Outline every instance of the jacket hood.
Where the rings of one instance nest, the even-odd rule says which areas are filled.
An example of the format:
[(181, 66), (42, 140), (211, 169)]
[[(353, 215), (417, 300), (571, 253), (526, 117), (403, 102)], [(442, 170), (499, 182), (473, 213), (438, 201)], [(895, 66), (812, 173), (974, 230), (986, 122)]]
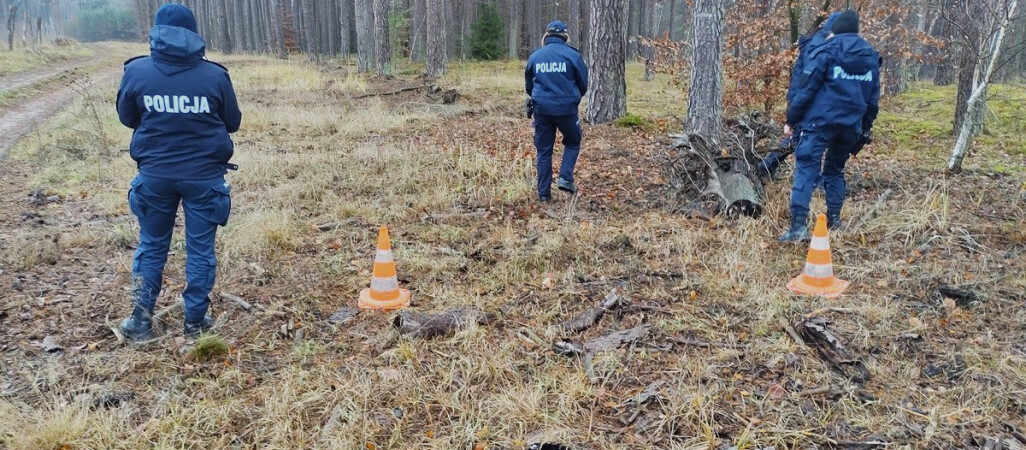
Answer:
[(825, 42), (827, 37), (831, 33), (831, 29), (834, 22), (840, 15), (840, 12), (834, 12), (824, 22), (820, 28), (813, 36), (811, 40), (813, 45), (816, 46), (820, 45)]
[(149, 33), (149, 40), (152, 59), (163, 73), (170, 75), (187, 70), (198, 65), (204, 56), (206, 44), (204, 39), (196, 33), (182, 27), (159, 25), (153, 27)]
[(862, 38), (856, 34), (843, 34), (834, 36), (830, 41), (833, 45), (840, 45), (842, 53), (840, 53), (845, 55), (845, 59), (838, 64), (849, 74), (864, 74), (873, 70), (879, 66), (880, 62), (880, 57), (877, 51)]

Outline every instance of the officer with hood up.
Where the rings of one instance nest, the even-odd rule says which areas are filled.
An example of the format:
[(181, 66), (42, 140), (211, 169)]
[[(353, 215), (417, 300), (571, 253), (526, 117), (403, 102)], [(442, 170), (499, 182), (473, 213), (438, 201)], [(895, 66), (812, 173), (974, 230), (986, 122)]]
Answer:
[[(789, 85), (786, 96), (789, 105), (801, 87), (802, 74), (812, 52), (825, 43), (829, 34), (833, 23), (841, 12), (835, 12), (828, 17), (821, 26), (809, 36), (801, 36), (797, 42), (798, 54), (792, 69)], [(788, 128), (780, 145), (781, 150), (769, 153), (763, 160), (759, 167), (760, 174), (766, 177), (772, 178), (784, 160), (791, 152), (796, 143), (792, 137), (798, 134)]]
[(870, 141), (871, 130), (879, 110), (879, 84), (880, 55), (870, 44), (858, 35), (859, 18), (856, 12), (850, 10), (842, 13), (833, 22), (828, 40), (810, 54), (810, 59), (800, 77), (801, 88), (796, 92), (787, 110), (787, 124), (791, 129), (799, 130), (799, 143), (795, 151), (796, 167), (791, 197), (791, 223), (788, 231), (779, 237), (782, 242), (809, 240), (808, 219), (810, 202), (817, 179), (821, 176), (826, 195), (828, 227), (834, 229), (840, 224), (841, 210), (847, 193), (843, 170), (848, 159)]
[(179, 204), (184, 210), (187, 284), (184, 293), (184, 333), (192, 338), (212, 327), (208, 296), (214, 285), (216, 272), (215, 239), (217, 227), (226, 225), (231, 209), (230, 186), (225, 178), (233, 153), (233, 143), (229, 136), (240, 128), (241, 114), (227, 68), (204, 59), (206, 42), (197, 32), (197, 23), (192, 11), (180, 4), (167, 4), (156, 12), (154, 26), (149, 33), (150, 55), (127, 60), (117, 98), (117, 110), (122, 124), (134, 130), (130, 148), (131, 157), (137, 162), (138, 173), (131, 183), (128, 195), (129, 207), (140, 223), (140, 240), (132, 263), (133, 311), (121, 324), (121, 330), (128, 339), (139, 341), (153, 339), (151, 316), (162, 285), (162, 275), (167, 259)]
[(531, 55), (525, 69), (526, 92), (532, 99), (534, 106), (535, 145), (537, 150), (538, 195), (541, 202), (551, 202), (552, 166), (552, 156), (557, 130), (563, 135), (564, 151), (557, 184), (558, 189), (574, 194), (578, 191), (574, 181), (574, 172), (580, 149), (582, 134), (577, 108), (588, 87), (588, 70), (579, 51), (568, 45), (569, 33), (566, 24), (560, 20), (548, 24), (542, 47)]

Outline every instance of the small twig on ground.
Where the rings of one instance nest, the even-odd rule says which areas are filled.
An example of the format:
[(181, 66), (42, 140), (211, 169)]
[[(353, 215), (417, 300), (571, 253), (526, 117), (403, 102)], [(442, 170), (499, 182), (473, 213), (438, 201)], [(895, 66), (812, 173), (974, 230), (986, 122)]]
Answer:
[(240, 297), (230, 293), (222, 291), (219, 295), (224, 300), (228, 300), (233, 302), (237, 304), (245, 310), (248, 311), (252, 308), (252, 304), (251, 304)]
[(356, 99), (361, 99), (370, 97), (381, 96), (387, 96), (396, 95), (402, 93), (416, 90), (425, 89), (429, 87), (429, 85), (424, 85), (420, 86), (408, 87), (390, 91), (379, 93), (371, 93), (360, 95), (353, 98)]
[(779, 323), (791, 338), (800, 346), (807, 349), (807, 345), (794, 328), (782, 317), (779, 318)]
[(798, 393), (799, 396), (815, 396), (825, 394), (836, 394), (840, 391), (837, 387), (829, 385), (803, 390)]
[(583, 360), (583, 364), (585, 371), (586, 375), (590, 382), (594, 383), (598, 382), (598, 378), (594, 371), (593, 357), (593, 353), (589, 352), (584, 354)]
[(893, 191), (892, 189), (887, 189), (879, 196), (877, 200), (867, 213), (862, 216), (858, 223), (854, 228), (856, 230), (862, 229), (862, 228), (869, 219), (876, 214), (876, 213), (883, 205), (887, 198)]
[(474, 211), (476, 212), (458, 213), (453, 214), (449, 213), (432, 214), (428, 214), (421, 217), (421, 221), (435, 221), (456, 218), (463, 218), (478, 219), (483, 218), (488, 215), (491, 211)]
[(695, 340), (679, 338), (674, 337), (669, 340), (673, 343), (688, 346), (702, 348), (716, 348), (739, 349), (747, 348), (747, 345), (715, 342), (707, 342)]
[(805, 318), (808, 319), (827, 312), (843, 313), (848, 314), (856, 312), (851, 309), (846, 308), (832, 307), (825, 307), (813, 311), (804, 315)]
[(179, 297), (173, 304), (166, 307), (156, 313), (152, 316), (152, 320), (155, 321), (159, 320), (173, 311), (184, 306), (184, 301)]

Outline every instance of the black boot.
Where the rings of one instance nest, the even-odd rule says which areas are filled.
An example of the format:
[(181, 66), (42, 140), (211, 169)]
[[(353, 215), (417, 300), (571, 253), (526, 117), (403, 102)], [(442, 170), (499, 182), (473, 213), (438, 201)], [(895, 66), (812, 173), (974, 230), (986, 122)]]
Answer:
[(828, 211), (827, 218), (827, 226), (829, 230), (835, 230), (839, 228), (842, 224), (841, 217), (839, 212), (835, 213), (829, 213)]
[(811, 236), (807, 224), (807, 220), (803, 218), (796, 219), (792, 218), (791, 224), (789, 230), (785, 233), (778, 237), (778, 241), (783, 242), (802, 242), (811, 240)]
[(120, 329), (125, 338), (137, 342), (153, 340), (155, 337), (152, 331), (152, 313), (140, 306), (135, 306), (132, 315), (122, 321)]
[(214, 319), (207, 315), (200, 321), (196, 322), (185, 321), (183, 329), (186, 336), (193, 338), (197, 338), (200, 334), (208, 331), (214, 327)]
[(576, 185), (572, 182), (566, 180), (561, 177), (557, 178), (557, 189), (567, 192), (571, 194), (577, 194), (577, 189)]

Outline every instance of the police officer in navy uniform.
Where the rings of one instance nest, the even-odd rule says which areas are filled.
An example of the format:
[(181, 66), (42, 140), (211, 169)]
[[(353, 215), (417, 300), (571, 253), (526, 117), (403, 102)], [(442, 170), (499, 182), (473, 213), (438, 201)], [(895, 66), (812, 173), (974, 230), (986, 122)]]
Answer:
[[(802, 88), (802, 75), (806, 66), (809, 62), (811, 53), (826, 42), (831, 30), (832, 25), (841, 12), (835, 12), (828, 17), (821, 26), (809, 36), (803, 36), (797, 41), (798, 54), (793, 65), (786, 97), (788, 104), (792, 102), (795, 96)], [(780, 144), (780, 150), (771, 152), (766, 156), (758, 167), (760, 175), (769, 178), (775, 178), (776, 172), (787, 156), (791, 154), (797, 143), (795, 138), (799, 133), (794, 133), (789, 129), (785, 129), (785, 137)]]
[(130, 148), (131, 157), (137, 162), (138, 173), (131, 183), (128, 197), (129, 207), (140, 223), (140, 242), (134, 255), (132, 273), (134, 310), (120, 325), (126, 338), (138, 341), (153, 339), (151, 316), (162, 285), (162, 275), (167, 259), (178, 208), (182, 204), (185, 219), (186, 271), (187, 285), (182, 295), (185, 307), (184, 330), (186, 335), (194, 337), (214, 326), (208, 313), (208, 296), (214, 285), (216, 273), (215, 239), (217, 227), (226, 225), (231, 209), (230, 186), (225, 177), (233, 151), (233, 143), (229, 136), (240, 128), (241, 114), (227, 68), (204, 59), (206, 43), (197, 32), (196, 18), (189, 9), (179, 4), (167, 4), (156, 12), (154, 26), (149, 32), (150, 56), (134, 58), (126, 62), (117, 98), (117, 110), (122, 124), (134, 130)]
[(843, 170), (848, 159), (871, 140), (871, 130), (879, 110), (879, 81), (880, 55), (870, 44), (858, 35), (859, 18), (856, 12), (850, 10), (842, 13), (832, 22), (831, 33), (826, 42), (814, 50), (800, 77), (800, 86), (787, 110), (787, 124), (790, 129), (799, 130), (799, 143), (795, 152), (796, 168), (791, 197), (791, 223), (788, 231), (779, 237), (782, 242), (809, 240), (808, 222), (809, 207), (817, 179), (821, 176), (826, 195), (828, 226), (833, 229), (839, 226), (846, 193), (846, 186)]
[(567, 27), (562, 21), (554, 21), (548, 25), (542, 47), (532, 54), (525, 69), (526, 92), (534, 102), (534, 121), (535, 135), (534, 142), (537, 149), (538, 193), (541, 202), (551, 202), (552, 166), (552, 156), (557, 130), (563, 135), (564, 151), (557, 184), (558, 189), (574, 194), (578, 191), (574, 181), (574, 171), (579, 154), (582, 135), (577, 107), (588, 88), (588, 70), (579, 51), (568, 45), (569, 35)]

